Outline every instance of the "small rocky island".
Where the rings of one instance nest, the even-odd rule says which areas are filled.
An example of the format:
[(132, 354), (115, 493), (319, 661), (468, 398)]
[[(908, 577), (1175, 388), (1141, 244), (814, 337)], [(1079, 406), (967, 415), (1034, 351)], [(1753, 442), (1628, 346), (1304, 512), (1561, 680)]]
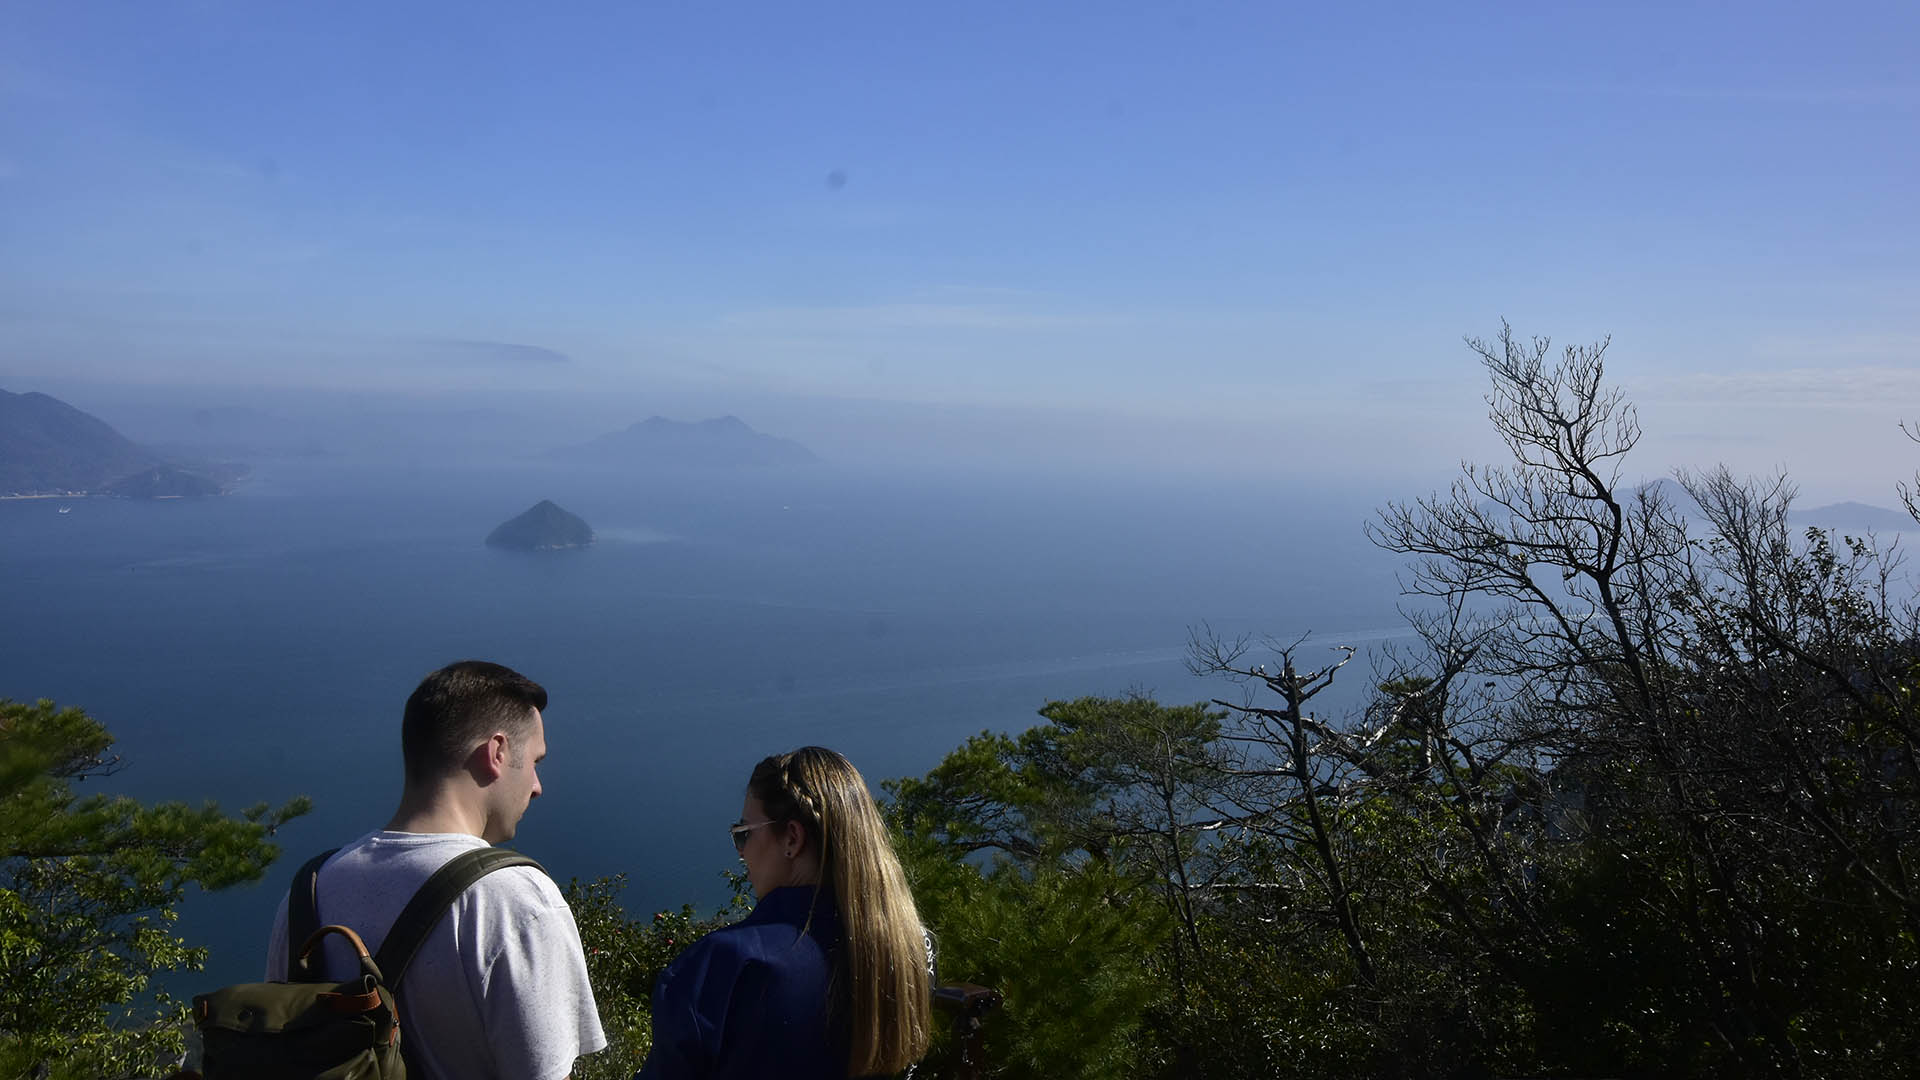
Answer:
[(521, 551), (543, 551), (582, 548), (591, 545), (595, 538), (592, 528), (581, 518), (563, 509), (549, 500), (543, 500), (530, 509), (496, 528), (485, 541), (488, 546)]

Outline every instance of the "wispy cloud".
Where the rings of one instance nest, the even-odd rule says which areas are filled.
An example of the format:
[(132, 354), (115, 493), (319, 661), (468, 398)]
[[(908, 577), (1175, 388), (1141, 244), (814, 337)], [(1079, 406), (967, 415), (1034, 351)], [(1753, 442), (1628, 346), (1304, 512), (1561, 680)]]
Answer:
[(1626, 379), (1627, 389), (1636, 399), (1648, 402), (1703, 404), (1717, 403), (1796, 406), (1852, 407), (1905, 403), (1908, 408), (1920, 409), (1920, 368), (1871, 365), (1835, 367), (1806, 367), (1783, 370), (1691, 374)]
[(1111, 325), (1116, 321), (1112, 316), (1039, 310), (1003, 303), (959, 303), (926, 301), (844, 306), (766, 308), (736, 313), (723, 320), (727, 326), (744, 330), (774, 332), (789, 335), (831, 335), (905, 331), (954, 330), (1026, 332)]
[(402, 347), (423, 361), (454, 366), (516, 367), (547, 367), (572, 362), (567, 354), (541, 346), (504, 342), (451, 339), (425, 339), (401, 343)]
[(1900, 107), (1920, 107), (1920, 85), (1844, 85), (1826, 86), (1804, 85), (1728, 85), (1714, 86), (1642, 82), (1606, 83), (1567, 80), (1523, 80), (1519, 81), (1451, 80), (1438, 84), (1462, 89), (1534, 94), (1688, 101), (1810, 105), (1874, 105)]
[(1027, 288), (950, 282), (923, 289), (921, 298), (955, 303), (971, 301), (975, 302), (1030, 303), (1048, 300), (1058, 301), (1057, 294)]
[(1823, 367), (1836, 360), (1845, 360), (1860, 364), (1892, 364), (1902, 366), (1920, 366), (1920, 333), (1870, 333), (1813, 337), (1777, 337), (1761, 341), (1754, 348), (1755, 353), (1809, 368)]

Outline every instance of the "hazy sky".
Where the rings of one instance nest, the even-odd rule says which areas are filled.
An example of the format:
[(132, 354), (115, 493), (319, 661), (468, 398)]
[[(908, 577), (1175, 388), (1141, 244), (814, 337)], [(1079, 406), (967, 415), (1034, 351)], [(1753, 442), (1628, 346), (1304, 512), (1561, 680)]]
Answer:
[[(1514, 327), (1572, 342), (1612, 333), (1614, 370), (1643, 404), (1650, 469), (1719, 457), (1753, 469), (1778, 462), (1823, 483), (1879, 461), (1861, 495), (1884, 489), (1920, 456), (1894, 426), (1920, 412), (1920, 4), (1676, 4), (581, 4), (535, 15), (525, 4), (4, 3), (0, 53), (0, 388), (29, 390), (40, 380), (413, 389), (479, 384), (643, 402), (828, 400), (1028, 409), (1138, 422), (1202, 456), (1298, 454), (1343, 438), (1451, 460), (1484, 449), (1477, 371), (1459, 337)], [(1121, 437), (1112, 453), (1152, 451)]]

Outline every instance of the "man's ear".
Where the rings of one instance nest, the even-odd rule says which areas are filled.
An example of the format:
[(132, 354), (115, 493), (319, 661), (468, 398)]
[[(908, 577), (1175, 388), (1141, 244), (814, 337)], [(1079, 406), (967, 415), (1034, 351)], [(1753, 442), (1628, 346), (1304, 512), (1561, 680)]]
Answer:
[(476, 747), (470, 758), (475, 777), (484, 784), (500, 778), (506, 770), (509, 753), (508, 736), (502, 732), (494, 732), (487, 740)]

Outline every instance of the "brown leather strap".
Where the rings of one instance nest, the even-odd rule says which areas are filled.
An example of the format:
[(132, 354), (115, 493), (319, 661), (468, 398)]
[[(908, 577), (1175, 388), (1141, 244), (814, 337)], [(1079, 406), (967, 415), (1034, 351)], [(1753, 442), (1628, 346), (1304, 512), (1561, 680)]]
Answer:
[(377, 981), (383, 982), (380, 969), (363, 939), (352, 929), (343, 925), (333, 924), (318, 928), (306, 939), (294, 961), (295, 970), (307, 977), (295, 981), (313, 981), (310, 960), (319, 948), (325, 936), (332, 934), (344, 936), (355, 951), (360, 961), (363, 975), (368, 975)]

